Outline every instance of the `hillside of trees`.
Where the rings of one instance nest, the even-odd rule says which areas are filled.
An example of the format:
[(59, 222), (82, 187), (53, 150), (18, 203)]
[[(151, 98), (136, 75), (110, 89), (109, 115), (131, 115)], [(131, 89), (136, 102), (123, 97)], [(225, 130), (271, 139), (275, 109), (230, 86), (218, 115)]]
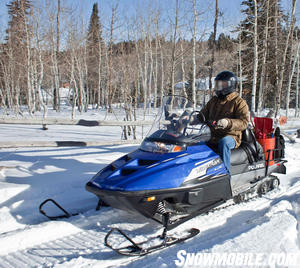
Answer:
[[(258, 112), (267, 107), (275, 110), (295, 108), (295, 116), (299, 116), (299, 40), (300, 32), (295, 19), (296, 0), (290, 0), (290, 14), (283, 11), (280, 0), (249, 0), (241, 1), (240, 8), (243, 18), (238, 25), (232, 26), (229, 33), (223, 33), (218, 30), (222, 13), (217, 0), (213, 1), (213, 7), (209, 10), (204, 5), (205, 0), (174, 0), (174, 8), (165, 16), (161, 6), (150, 7), (142, 16), (122, 17), (118, 1), (111, 1), (109, 20), (104, 24), (100, 16), (101, 1), (94, 4), (88, 21), (80, 20), (70, 7), (63, 6), (60, 0), (48, 1), (42, 7), (39, 1), (29, 0), (12, 0), (7, 4), (9, 20), (7, 26), (5, 39), (0, 45), (0, 104), (3, 109), (13, 111), (17, 114), (23, 113), (20, 108), (25, 106), (30, 114), (43, 109), (46, 118), (49, 105), (42, 97), (42, 91), (47, 92), (52, 99), (51, 104), (55, 110), (60, 111), (59, 88), (67, 84), (72, 90), (72, 100), (73, 110), (86, 111), (91, 104), (94, 108), (106, 109), (111, 112), (115, 103), (122, 103), (129, 119), (134, 119), (136, 108), (142, 104), (145, 109), (150, 102), (156, 108), (160, 103), (161, 97), (174, 92), (174, 85), (181, 81), (188, 81), (190, 86), (184, 89), (183, 93), (196, 102), (195, 79), (213, 77), (222, 70), (233, 70), (240, 80), (238, 88), (240, 95), (246, 99), (252, 111)], [(211, 26), (207, 30), (200, 22), (208, 11), (214, 19)], [(213, 84), (209, 83), (208, 92), (213, 95)], [(126, 38), (120, 40), (119, 36), (121, 32)]]

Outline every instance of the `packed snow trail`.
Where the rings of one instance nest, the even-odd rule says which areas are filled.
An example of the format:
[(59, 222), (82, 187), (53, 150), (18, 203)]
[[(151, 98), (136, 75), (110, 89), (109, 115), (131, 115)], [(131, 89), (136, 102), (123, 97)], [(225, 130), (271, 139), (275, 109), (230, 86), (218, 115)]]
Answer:
[[(139, 216), (133, 217), (125, 212), (107, 208), (101, 212), (89, 211), (66, 221), (48, 222), (42, 223), (22, 231), (1, 235), (0, 250), (0, 267), (23, 267), (42, 266), (51, 267), (62, 263), (64, 267), (76, 267), (93, 263), (103, 267), (126, 264), (149, 266), (154, 261), (163, 264), (173, 265), (178, 250), (183, 249), (195, 252), (211, 250), (213, 252), (223, 252), (224, 248), (239, 252), (261, 252), (268, 251), (270, 246), (275, 251), (283, 246), (287, 249), (292, 250), (298, 249), (298, 244), (293, 240), (298, 234), (296, 213), (299, 208), (300, 198), (300, 181), (288, 188), (277, 190), (269, 193), (264, 197), (253, 200), (247, 203), (237, 205), (198, 217), (186, 223), (174, 230), (175, 233), (193, 226), (201, 229), (201, 234), (192, 240), (143, 258), (128, 258), (118, 255), (103, 245), (104, 237), (110, 226), (118, 226), (126, 230), (138, 240), (153, 235), (152, 228), (157, 235), (161, 230), (159, 225), (152, 223), (145, 223), (143, 217)], [(55, 233), (55, 239), (46, 236)], [(268, 241), (262, 240), (262, 236), (268, 237)]]
[[(5, 167), (0, 172), (0, 267), (84, 267), (89, 266), (110, 267), (123, 265), (152, 267), (154, 266), (173, 267), (179, 250), (183, 249), (190, 252), (293, 252), (300, 253), (300, 234), (298, 227), (300, 220), (299, 212), (300, 208), (300, 139), (293, 145), (287, 144), (286, 155), (287, 161), (287, 175), (279, 175), (281, 182), (280, 188), (267, 194), (266, 196), (197, 217), (183, 224), (169, 233), (178, 232), (194, 227), (201, 230), (201, 234), (189, 241), (141, 258), (130, 258), (121, 256), (104, 246), (104, 237), (111, 227), (119, 227), (138, 242), (157, 235), (161, 233), (161, 226), (141, 216), (110, 208), (104, 208), (100, 211), (95, 211), (97, 198), (84, 190), (84, 185), (96, 172), (116, 158), (133, 150), (137, 146), (110, 146), (83, 148), (62, 148), (8, 149), (0, 151), (1, 166)], [(46, 198), (54, 198), (66, 209), (70, 212), (83, 211), (80, 215), (67, 219), (56, 221), (48, 221), (46, 217), (38, 213), (38, 205)]]
[[(239, 252), (255, 252), (268, 251), (270, 246), (276, 251), (276, 244), (281, 251), (283, 246), (293, 250), (298, 249), (298, 244), (292, 239), (298, 236), (296, 212), (299, 208), (300, 198), (300, 181), (288, 188), (282, 187), (260, 198), (205, 215), (200, 216), (186, 223), (174, 230), (175, 233), (193, 226), (201, 229), (201, 234), (190, 241), (162, 251), (157, 255), (156, 253), (144, 258), (128, 258), (120, 256), (103, 245), (104, 236), (112, 226), (119, 226), (134, 236), (137, 241), (153, 235), (152, 229), (158, 235), (161, 230), (160, 226), (154, 223), (145, 223), (145, 219), (141, 216), (135, 215), (135, 217), (122, 211), (108, 208), (104, 208), (102, 212), (89, 211), (83, 214), (65, 221), (47, 222), (37, 225), (27, 230), (1, 236), (0, 267), (51, 266), (61, 264), (65, 267), (76, 267), (91, 263), (97, 264), (101, 267), (130, 264), (147, 266), (154, 261), (172, 266), (179, 249), (187, 249), (191, 252), (205, 251), (210, 249), (214, 252), (224, 252), (224, 247)], [(56, 240), (48, 237), (40, 238), (39, 234), (56, 234)], [(10, 249), (4, 246), (12, 243), (15, 246)], [(262, 235), (268, 237), (268, 242), (262, 240)], [(245, 237), (250, 240), (245, 243)], [(28, 246), (25, 239), (30, 241)], [(19, 250), (15, 250), (16, 245)], [(5, 252), (9, 254), (2, 255)]]

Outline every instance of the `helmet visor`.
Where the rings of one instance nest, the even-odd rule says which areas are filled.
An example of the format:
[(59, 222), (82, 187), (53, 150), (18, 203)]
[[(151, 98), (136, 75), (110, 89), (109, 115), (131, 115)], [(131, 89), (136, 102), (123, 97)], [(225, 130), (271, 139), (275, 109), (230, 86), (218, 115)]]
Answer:
[(215, 90), (218, 91), (222, 91), (222, 90), (227, 88), (231, 86), (231, 81), (217, 80), (215, 82)]

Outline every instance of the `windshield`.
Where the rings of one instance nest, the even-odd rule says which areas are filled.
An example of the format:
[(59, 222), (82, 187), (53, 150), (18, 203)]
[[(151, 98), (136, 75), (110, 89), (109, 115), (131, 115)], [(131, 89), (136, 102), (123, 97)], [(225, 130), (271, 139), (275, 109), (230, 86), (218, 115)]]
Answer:
[(198, 143), (204, 141), (208, 141), (210, 138), (210, 130), (208, 126), (202, 122), (200, 122), (198, 118), (199, 111), (193, 109), (193, 103), (188, 99), (184, 97), (180, 96), (167, 96), (163, 98), (162, 105), (160, 109), (148, 134), (146, 139), (154, 141), (158, 141), (167, 142), (174, 144), (178, 144), (183, 143), (187, 144), (194, 143)]

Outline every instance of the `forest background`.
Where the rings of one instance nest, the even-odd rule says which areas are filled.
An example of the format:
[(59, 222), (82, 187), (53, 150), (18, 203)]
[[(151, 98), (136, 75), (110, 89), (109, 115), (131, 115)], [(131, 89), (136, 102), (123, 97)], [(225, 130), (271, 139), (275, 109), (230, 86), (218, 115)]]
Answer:
[[(0, 72), (0, 105), (5, 111), (23, 115), (24, 106), (30, 115), (42, 109), (46, 118), (49, 105), (59, 113), (61, 107), (60, 88), (65, 87), (70, 89), (69, 98), (73, 117), (76, 109), (83, 113), (90, 107), (112, 111), (117, 103), (124, 108), (127, 120), (135, 120), (137, 107), (141, 107), (146, 111), (150, 107), (158, 107), (164, 95), (177, 93), (175, 85), (182, 84), (180, 95), (186, 95), (197, 104), (203, 104), (203, 99), (198, 96), (205, 94), (210, 97), (213, 93), (213, 77), (222, 70), (232, 70), (239, 79), (238, 93), (247, 100), (251, 111), (259, 113), (265, 108), (273, 109), (277, 114), (282, 107), (288, 115), (290, 109), (294, 109), (295, 116), (299, 116), (300, 33), (298, 20), (300, 13), (299, 3), (295, 0), (247, 0), (243, 1), (231, 0), (164, 0), (122, 0), (116, 1), (98, 0), (12, 0), (1, 1)], [(205, 81), (205, 88), (198, 88), (199, 81)]]

